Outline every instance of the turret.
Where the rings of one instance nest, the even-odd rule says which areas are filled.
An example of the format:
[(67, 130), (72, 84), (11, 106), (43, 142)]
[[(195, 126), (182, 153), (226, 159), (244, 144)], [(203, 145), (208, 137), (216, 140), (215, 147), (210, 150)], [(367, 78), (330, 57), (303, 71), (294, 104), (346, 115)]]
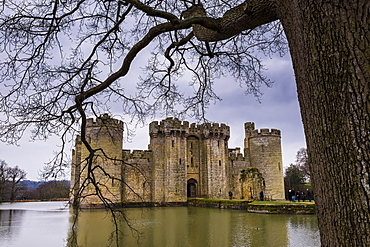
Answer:
[[(122, 185), (120, 182), (122, 174), (122, 158), (123, 136), (123, 123), (119, 120), (111, 118), (107, 113), (98, 117), (95, 122), (94, 119), (87, 119), (86, 128), (86, 139), (91, 147), (98, 151), (94, 152), (93, 167), (99, 166), (101, 167), (94, 170), (94, 174), (96, 182), (103, 185), (100, 188), (105, 196), (110, 200), (114, 202), (118, 202), (122, 201)], [(87, 176), (86, 158), (89, 156), (89, 152), (83, 144), (81, 146), (81, 157), (79, 163), (81, 163), (81, 176), (80, 181), (83, 181)], [(96, 196), (88, 196), (80, 204), (100, 204), (101, 200)], [(91, 186), (84, 189), (84, 194), (96, 194), (95, 189)], [(109, 178), (105, 173), (109, 174)]]
[(281, 135), (280, 130), (275, 129), (271, 129), (252, 130), (249, 128), (249, 135), (247, 143), (248, 146), (247, 151), (249, 156), (250, 166), (258, 168), (262, 174), (265, 180), (266, 184), (265, 191), (265, 195), (267, 198), (278, 199), (284, 199), (284, 192), (283, 171), (281, 141)]

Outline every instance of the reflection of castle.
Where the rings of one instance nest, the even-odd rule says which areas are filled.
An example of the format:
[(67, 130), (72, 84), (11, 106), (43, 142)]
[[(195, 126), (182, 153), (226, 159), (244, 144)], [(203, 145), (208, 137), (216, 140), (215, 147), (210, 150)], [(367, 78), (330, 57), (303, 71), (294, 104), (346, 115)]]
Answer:
[[(252, 196), (256, 197), (262, 187), (266, 198), (283, 199), (284, 193), (280, 130), (261, 129), (260, 131), (254, 129), (254, 123), (245, 123), (244, 155), (240, 152), (240, 148), (228, 149), (228, 141), (230, 134), (230, 128), (224, 124), (214, 124), (206, 123), (198, 125), (172, 118), (168, 118), (159, 122), (152, 122), (149, 126), (150, 141), (149, 150), (122, 150), (123, 128), (123, 123), (104, 114), (94, 122), (92, 118), (88, 120), (86, 132), (87, 139), (92, 147), (96, 149), (100, 148), (94, 160), (95, 178), (101, 186), (102, 193), (108, 198), (115, 202), (136, 202), (140, 201), (153, 202), (185, 202), (188, 197), (197, 197), (217, 199), (227, 199), (229, 190), (233, 192), (234, 198), (241, 198), (248, 199)], [(82, 185), (86, 175), (84, 161), (88, 154), (79, 137), (76, 140), (76, 147), (73, 153), (73, 163), (71, 183), (75, 191)], [(263, 184), (258, 184), (253, 174), (248, 176), (249, 180), (241, 182), (241, 170), (250, 170), (259, 171), (264, 179)], [(92, 187), (86, 187), (84, 193), (85, 197), (81, 203), (86, 204), (100, 203), (96, 196), (86, 196), (92, 193)], [(110, 174), (111, 178), (103, 175), (103, 170)], [(118, 182), (112, 177), (121, 179), (124, 184)], [(247, 169), (253, 167), (258, 169)]]

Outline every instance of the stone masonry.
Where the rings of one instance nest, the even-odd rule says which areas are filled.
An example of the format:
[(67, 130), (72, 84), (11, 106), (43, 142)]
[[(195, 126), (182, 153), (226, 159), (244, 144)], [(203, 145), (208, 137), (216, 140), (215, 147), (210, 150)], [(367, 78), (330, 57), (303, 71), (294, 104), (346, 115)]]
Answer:
[[(251, 122), (245, 123), (244, 153), (240, 153), (240, 148), (229, 149), (228, 142), (230, 135), (230, 127), (224, 124), (213, 123), (195, 124), (169, 117), (159, 122), (155, 121), (149, 124), (150, 143), (148, 150), (122, 150), (123, 142), (123, 123), (104, 114), (96, 120), (89, 119), (87, 124), (86, 137), (90, 145), (98, 151), (90, 169), (95, 169), (97, 180), (104, 196), (116, 203), (139, 202), (154, 202), (158, 203), (185, 202), (190, 197), (217, 199), (228, 199), (228, 192), (231, 191), (235, 199), (246, 199), (257, 198), (260, 190), (264, 191), (265, 198), (276, 200), (284, 199), (283, 171), (282, 166), (281, 137), (280, 131), (275, 129), (266, 129), (256, 130)], [(80, 137), (77, 137), (72, 159), (72, 171), (71, 176), (72, 196), (75, 196), (87, 180), (86, 173), (87, 166), (86, 159), (88, 155), (87, 149), (82, 144)], [(247, 183), (241, 181), (241, 172), (254, 166), (264, 178), (263, 186), (254, 184), (253, 179)], [(100, 204), (99, 198), (94, 193), (97, 189), (89, 185), (83, 190), (81, 205)]]

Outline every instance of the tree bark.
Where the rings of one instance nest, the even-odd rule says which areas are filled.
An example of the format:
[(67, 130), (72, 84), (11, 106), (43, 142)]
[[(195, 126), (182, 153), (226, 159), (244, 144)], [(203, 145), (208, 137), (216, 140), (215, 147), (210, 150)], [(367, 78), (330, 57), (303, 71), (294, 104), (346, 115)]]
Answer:
[(281, 1), (279, 17), (283, 24), (289, 43), (296, 79), (299, 100), (306, 138), (313, 183), (322, 246), (368, 246), (370, 242), (370, 182), (369, 178), (370, 162), (370, 96), (369, 92), (370, 76), (370, 34), (369, 17), (370, 5), (369, 1), (309, 1), (288, 0)]
[[(281, 20), (288, 40), (295, 73), (299, 100), (307, 143), (307, 148), (311, 170), (322, 246), (369, 246), (370, 242), (370, 105), (370, 25), (370, 0), (351, 1), (335, 0), (331, 1), (321, 0), (310, 1), (296, 0), (272, 0), (268, 3), (264, 0), (248, 0), (234, 9), (245, 15), (241, 18), (234, 18), (234, 25), (246, 29), (250, 26), (248, 15), (256, 19), (267, 20), (265, 15)], [(203, 35), (195, 32), (195, 36), (207, 41), (216, 40), (223, 35), (221, 26), (216, 35), (205, 31)]]

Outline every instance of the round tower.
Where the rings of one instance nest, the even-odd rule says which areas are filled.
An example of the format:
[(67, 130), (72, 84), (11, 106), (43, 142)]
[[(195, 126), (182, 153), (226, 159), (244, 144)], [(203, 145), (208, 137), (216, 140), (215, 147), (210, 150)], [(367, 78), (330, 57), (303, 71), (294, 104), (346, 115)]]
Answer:
[(256, 130), (249, 130), (249, 136), (246, 136), (248, 146), (247, 150), (249, 154), (250, 166), (255, 167), (261, 172), (264, 178), (265, 182), (265, 189), (264, 193), (266, 199), (281, 200), (285, 199), (284, 192), (284, 186), (283, 169), (282, 158), (281, 139), (281, 135), (280, 130), (274, 129), (261, 129), (260, 131)]
[[(113, 202), (122, 202), (122, 185), (120, 181), (122, 178), (122, 159), (123, 137), (123, 122), (119, 120), (111, 118), (107, 113), (98, 117), (95, 122), (93, 119), (87, 119), (86, 128), (86, 140), (91, 145), (92, 149), (96, 150), (94, 154), (93, 163), (94, 175), (97, 183), (101, 184), (100, 189), (104, 196)], [(88, 151), (82, 144), (81, 151), (81, 166), (81, 183), (86, 178), (87, 174), (86, 158), (90, 155)], [(86, 197), (81, 204), (89, 203), (90, 204), (100, 204), (101, 200), (95, 195)], [(91, 185), (85, 189), (84, 194), (96, 194), (95, 190)]]

